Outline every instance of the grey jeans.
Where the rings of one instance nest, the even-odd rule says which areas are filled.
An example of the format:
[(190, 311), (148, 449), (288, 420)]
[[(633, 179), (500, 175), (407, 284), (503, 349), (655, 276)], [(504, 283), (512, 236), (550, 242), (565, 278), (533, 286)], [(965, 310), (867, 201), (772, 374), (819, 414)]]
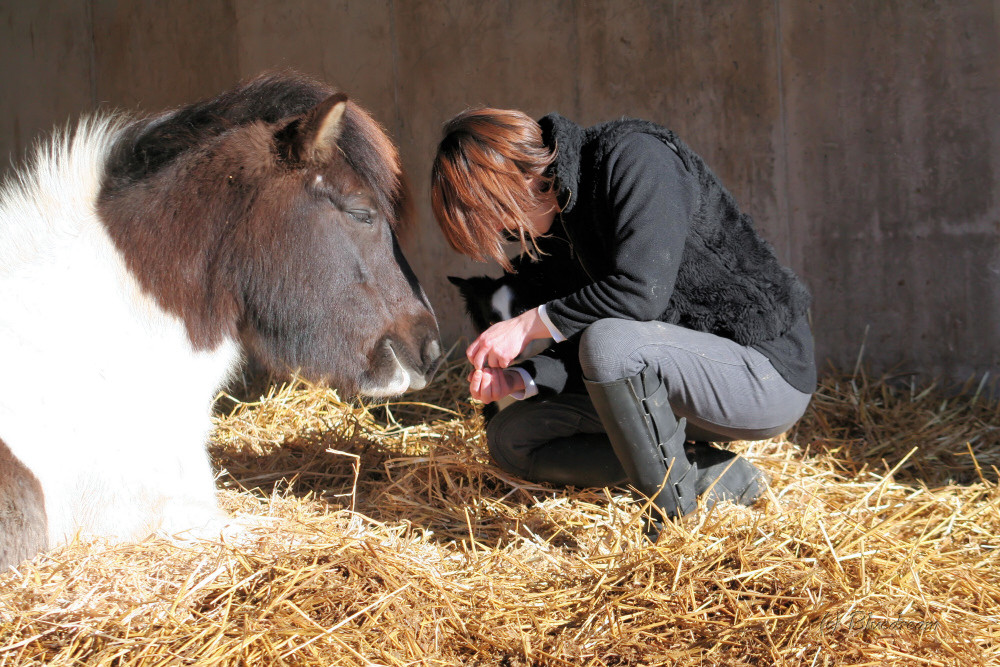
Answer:
[[(724, 338), (664, 323), (606, 319), (593, 323), (583, 334), (580, 345), (580, 361), (585, 378), (597, 382), (607, 382), (635, 375), (650, 365), (667, 384), (670, 405), (677, 417), (687, 418), (687, 439), (714, 442), (767, 439), (788, 430), (803, 414), (811, 397), (788, 384), (761, 352)], [(487, 425), (487, 437), (491, 455), (502, 469), (527, 478), (534, 452), (556, 438), (605, 432), (587, 394), (564, 394), (544, 399), (534, 398), (519, 402), (499, 412)]]

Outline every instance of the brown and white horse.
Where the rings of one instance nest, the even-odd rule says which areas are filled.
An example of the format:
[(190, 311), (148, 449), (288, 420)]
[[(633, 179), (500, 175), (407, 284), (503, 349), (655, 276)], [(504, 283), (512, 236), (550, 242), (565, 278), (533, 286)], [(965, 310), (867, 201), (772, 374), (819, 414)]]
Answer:
[(39, 147), (33, 161), (0, 189), (0, 565), (13, 564), (80, 534), (129, 541), (149, 534), (216, 529), (225, 521), (216, 504), (214, 479), (206, 451), (212, 399), (248, 350), (274, 370), (293, 369), (347, 392), (386, 397), (424, 386), (434, 374), (441, 355), (438, 327), (432, 309), (398, 246), (395, 231), (405, 203), (396, 147), (367, 113), (328, 86), (291, 72), (267, 73), (212, 99), (141, 120), (112, 115), (89, 119)]

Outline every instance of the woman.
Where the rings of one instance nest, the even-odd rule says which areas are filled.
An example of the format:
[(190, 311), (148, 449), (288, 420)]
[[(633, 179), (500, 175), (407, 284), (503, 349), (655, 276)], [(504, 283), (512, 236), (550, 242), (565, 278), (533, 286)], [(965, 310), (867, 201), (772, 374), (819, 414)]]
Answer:
[[(618, 120), (585, 129), (555, 113), (536, 122), (519, 111), (484, 108), (464, 112), (446, 124), (432, 172), (432, 207), (450, 246), (476, 260), (493, 260), (510, 269), (503, 242), (513, 237), (539, 262), (528, 265), (531, 285), (543, 278), (558, 296), (527, 312), (487, 329), (468, 347), (470, 394), (485, 403), (509, 395), (524, 400), (499, 413), (487, 426), (488, 447), (499, 466), (534, 481), (603, 487), (626, 481), (654, 501), (652, 505), (663, 517), (681, 516), (695, 509), (698, 494), (707, 505), (724, 498), (749, 505), (764, 492), (764, 475), (748, 461), (706, 443), (764, 439), (786, 431), (801, 417), (817, 384), (812, 337), (808, 322), (809, 293), (793, 273), (779, 264), (770, 245), (756, 234), (751, 221), (703, 161), (668, 129), (642, 120)], [(540, 356), (510, 366), (530, 341), (549, 338), (556, 343)]]

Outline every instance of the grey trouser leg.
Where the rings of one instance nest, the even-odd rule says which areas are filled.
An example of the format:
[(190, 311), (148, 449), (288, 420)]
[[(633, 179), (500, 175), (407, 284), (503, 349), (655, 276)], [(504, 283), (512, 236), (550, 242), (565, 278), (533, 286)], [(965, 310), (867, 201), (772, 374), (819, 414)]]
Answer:
[[(678, 418), (687, 418), (687, 439), (717, 442), (766, 439), (788, 430), (803, 414), (811, 397), (786, 383), (762, 353), (724, 338), (658, 322), (639, 322), (609, 319), (596, 322), (583, 333), (579, 356), (585, 377), (595, 382), (608, 382), (638, 374), (649, 364), (666, 381), (670, 406)], [(566, 394), (543, 400), (537, 398), (519, 402), (497, 414), (488, 425), (487, 437), (491, 454), (502, 469), (529, 479), (533, 452), (553, 440), (580, 434), (604, 433), (604, 428), (586, 394)]]
[(649, 366), (666, 382), (670, 406), (678, 418), (687, 418), (688, 440), (724, 441), (768, 439), (788, 430), (803, 414), (811, 397), (788, 384), (761, 352), (721, 337), (659, 322), (642, 322), (608, 319), (595, 322), (583, 334), (580, 347), (580, 360), (585, 378), (595, 382), (608, 382), (634, 375)]

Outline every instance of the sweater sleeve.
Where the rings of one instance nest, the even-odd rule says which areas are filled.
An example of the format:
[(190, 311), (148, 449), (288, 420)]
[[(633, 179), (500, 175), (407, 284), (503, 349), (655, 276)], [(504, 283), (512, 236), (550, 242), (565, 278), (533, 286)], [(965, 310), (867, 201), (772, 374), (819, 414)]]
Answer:
[(610, 152), (600, 172), (595, 205), (606, 211), (611, 219), (597, 222), (613, 226), (612, 254), (613, 258), (609, 273), (577, 291), (546, 304), (546, 312), (553, 325), (567, 338), (578, 333), (597, 320), (611, 318), (639, 321), (655, 320), (665, 312), (672, 295), (691, 218), (697, 204), (698, 191), (695, 177), (689, 173), (676, 153), (652, 135), (635, 133), (627, 136)]
[(579, 336), (559, 344), (551, 346), (539, 354), (521, 362), (515, 367), (527, 372), (534, 382), (539, 396), (545, 397), (565, 393), (586, 393), (579, 361)]

